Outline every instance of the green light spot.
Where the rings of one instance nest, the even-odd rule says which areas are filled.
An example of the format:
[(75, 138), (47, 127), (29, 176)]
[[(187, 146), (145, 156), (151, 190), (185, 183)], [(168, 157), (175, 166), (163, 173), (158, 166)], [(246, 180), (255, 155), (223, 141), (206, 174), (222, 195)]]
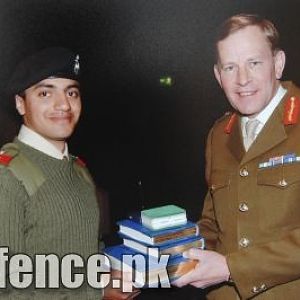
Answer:
[(168, 76), (164, 76), (160, 78), (159, 81), (160, 81), (160, 85), (165, 87), (169, 87), (173, 85), (173, 81), (172, 77)]

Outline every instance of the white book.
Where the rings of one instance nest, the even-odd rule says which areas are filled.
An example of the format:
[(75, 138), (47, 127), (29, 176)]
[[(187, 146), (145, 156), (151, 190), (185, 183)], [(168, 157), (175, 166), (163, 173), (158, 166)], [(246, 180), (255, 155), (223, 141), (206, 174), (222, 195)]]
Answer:
[(166, 205), (157, 207), (141, 211), (141, 218), (143, 226), (144, 226), (152, 230), (158, 230), (180, 226), (186, 224), (187, 222), (186, 210), (182, 208), (175, 205)]

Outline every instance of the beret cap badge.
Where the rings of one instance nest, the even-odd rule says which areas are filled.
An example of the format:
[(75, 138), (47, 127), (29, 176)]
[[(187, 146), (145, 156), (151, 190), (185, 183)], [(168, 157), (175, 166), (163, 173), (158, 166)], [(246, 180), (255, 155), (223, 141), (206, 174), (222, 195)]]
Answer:
[(74, 71), (75, 75), (78, 75), (80, 70), (79, 54), (77, 54), (74, 61)]

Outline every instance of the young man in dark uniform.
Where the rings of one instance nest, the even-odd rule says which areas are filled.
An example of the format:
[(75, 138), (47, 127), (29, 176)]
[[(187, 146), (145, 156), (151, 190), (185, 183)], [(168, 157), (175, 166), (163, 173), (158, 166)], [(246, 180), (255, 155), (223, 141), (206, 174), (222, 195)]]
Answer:
[[(2, 148), (0, 155), (0, 239), (1, 246), (8, 246), (10, 255), (23, 253), (33, 258), (38, 254), (55, 254), (60, 260), (65, 256), (71, 254), (79, 255), (85, 264), (90, 255), (100, 253), (99, 228), (99, 208), (97, 203), (94, 183), (87, 169), (82, 161), (69, 153), (66, 140), (71, 136), (79, 119), (81, 111), (81, 99), (79, 82), (80, 66), (78, 55), (67, 49), (57, 47), (42, 50), (23, 60), (16, 68), (9, 83), (9, 93), (15, 97), (16, 109), (23, 119), (23, 124), (16, 139)], [(104, 291), (88, 286), (86, 276), (84, 282), (79, 288), (72, 289), (62, 285), (63, 277), (58, 288), (50, 289), (34, 289), (35, 282), (28, 289), (17, 289), (10, 286), (0, 291), (0, 298), (13, 299), (81, 299), (101, 299)], [(131, 296), (114, 290), (112, 294), (113, 299), (124, 299)], [(87, 275), (85, 267), (75, 270), (80, 273)], [(11, 267), (8, 272), (8, 278), (15, 270)], [(40, 275), (36, 274), (35, 281), (40, 280)], [(107, 290), (107, 298), (111, 294), (111, 290)]]

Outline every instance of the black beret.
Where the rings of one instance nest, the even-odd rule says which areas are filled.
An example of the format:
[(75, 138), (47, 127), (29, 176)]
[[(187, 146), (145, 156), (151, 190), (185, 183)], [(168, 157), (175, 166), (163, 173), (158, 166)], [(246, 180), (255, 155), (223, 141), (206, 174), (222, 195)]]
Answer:
[(18, 64), (9, 81), (8, 86), (8, 95), (15, 95), (22, 92), (37, 83), (49, 77), (64, 78), (79, 80), (79, 72), (80, 68), (79, 61), (79, 55), (74, 53), (70, 50), (62, 47), (52, 47), (50, 48), (46, 48), (26, 58)]

